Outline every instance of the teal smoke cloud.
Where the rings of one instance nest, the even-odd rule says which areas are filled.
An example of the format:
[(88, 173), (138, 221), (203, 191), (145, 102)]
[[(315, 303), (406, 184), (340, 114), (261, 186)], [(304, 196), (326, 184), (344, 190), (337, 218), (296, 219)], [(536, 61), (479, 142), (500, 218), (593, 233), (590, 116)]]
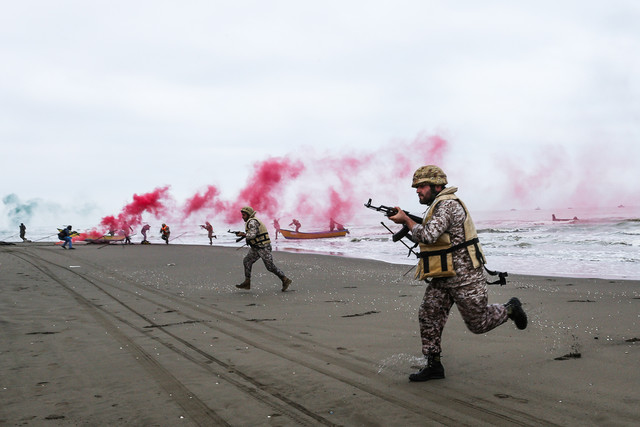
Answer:
[(2, 201), (6, 208), (7, 212), (7, 216), (11, 224), (16, 226), (23, 222), (29, 222), (38, 206), (38, 202), (35, 200), (30, 200), (23, 203), (17, 195), (12, 193), (4, 197)]

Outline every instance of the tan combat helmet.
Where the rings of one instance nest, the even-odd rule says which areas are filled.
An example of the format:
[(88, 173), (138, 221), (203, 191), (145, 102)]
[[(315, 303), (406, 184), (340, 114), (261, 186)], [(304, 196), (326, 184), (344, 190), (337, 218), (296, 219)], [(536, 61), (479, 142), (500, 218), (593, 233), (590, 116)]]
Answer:
[(413, 177), (412, 187), (416, 188), (420, 185), (424, 184), (435, 185), (447, 185), (447, 177), (445, 173), (438, 166), (432, 165), (426, 165), (416, 170)]
[(246, 213), (249, 217), (250, 218), (254, 216), (255, 214), (255, 212), (253, 208), (249, 206), (246, 206), (241, 209), (241, 212)]

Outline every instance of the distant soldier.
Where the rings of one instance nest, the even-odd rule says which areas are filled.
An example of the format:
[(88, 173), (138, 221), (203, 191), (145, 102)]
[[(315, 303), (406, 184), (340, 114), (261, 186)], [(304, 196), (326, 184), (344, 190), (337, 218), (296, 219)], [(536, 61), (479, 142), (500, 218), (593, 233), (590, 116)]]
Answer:
[(203, 229), (207, 230), (208, 234), (208, 237), (210, 241), (210, 245), (212, 245), (212, 239), (218, 237), (213, 234), (213, 228), (211, 224), (207, 221), (206, 221), (205, 225), (200, 225)]
[(296, 219), (293, 219), (289, 226), (294, 225), (295, 227), (295, 231), (298, 232), (301, 227), (301, 223)]
[(162, 240), (165, 240), (165, 244), (169, 244), (170, 230), (169, 226), (163, 223), (160, 230)]
[(334, 231), (334, 229), (340, 230), (344, 230), (344, 226), (341, 224), (337, 222), (332, 218), (330, 218), (330, 231)]
[(125, 224), (123, 230), (122, 230), (125, 237), (125, 241), (124, 244), (132, 244), (130, 237), (131, 237), (131, 234), (133, 231), (132, 227), (127, 224)]
[(64, 242), (61, 247), (64, 249), (67, 249), (66, 245), (68, 244), (69, 245), (69, 249), (75, 249), (72, 245), (72, 239), (71, 234), (73, 233), (72, 230), (72, 226), (70, 225), (60, 231), (58, 235), (59, 240), (64, 241)]
[(278, 235), (280, 232), (280, 228), (281, 228), (279, 223), (279, 219), (275, 219), (273, 220), (273, 224), (275, 231), (275, 237), (276, 241), (278, 239)]
[(268, 271), (278, 276), (282, 282), (282, 292), (286, 291), (292, 282), (273, 262), (272, 249), (268, 232), (265, 224), (255, 217), (255, 211), (248, 206), (241, 209), (242, 218), (245, 222), (245, 232), (237, 232), (236, 235), (240, 237), (246, 237), (246, 241), (250, 248), (243, 261), (245, 277), (245, 281), (235, 287), (241, 289), (250, 289), (252, 265), (261, 257), (265, 266)]
[(147, 244), (149, 243), (147, 239), (147, 233), (150, 228), (150, 224), (146, 224), (142, 227), (141, 232), (142, 236), (143, 234), (143, 239), (141, 243), (143, 244)]

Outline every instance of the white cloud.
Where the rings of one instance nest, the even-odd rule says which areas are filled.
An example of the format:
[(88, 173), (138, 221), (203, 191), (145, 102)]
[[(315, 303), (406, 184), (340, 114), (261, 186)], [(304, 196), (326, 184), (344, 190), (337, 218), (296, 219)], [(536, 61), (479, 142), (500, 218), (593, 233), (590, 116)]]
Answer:
[[(229, 194), (245, 183), (252, 163), (270, 156), (309, 154), (308, 146), (339, 152), (351, 147), (363, 150), (392, 146), (395, 139), (408, 140), (423, 132), (444, 132), (451, 138), (450, 168), (461, 176), (460, 182), (472, 187), (485, 180), (503, 182), (503, 173), (493, 165), (499, 156), (536, 160), (541, 146), (562, 146), (570, 157), (579, 157), (587, 145), (615, 146), (621, 175), (628, 181), (638, 178), (637, 168), (623, 160), (638, 154), (640, 75), (639, 5), (630, 1), (584, 1), (520, 3), (458, 1), (330, 1), (319, 4), (289, 1), (188, 2), (112, 2), (104, 3), (35, 1), (7, 3), (0, 18), (0, 134), (2, 158), (22, 160), (5, 162), (4, 173), (26, 179), (0, 184), (0, 194), (15, 193), (25, 198), (45, 198), (62, 185), (85, 196), (98, 193), (120, 204), (134, 193), (148, 191), (156, 186), (170, 184), (178, 195), (187, 195), (207, 184), (215, 184)], [(481, 178), (467, 180), (464, 170), (471, 163)], [(67, 164), (59, 162), (59, 153), (68, 153), (72, 158)], [(107, 179), (96, 173), (99, 166), (110, 172)]]

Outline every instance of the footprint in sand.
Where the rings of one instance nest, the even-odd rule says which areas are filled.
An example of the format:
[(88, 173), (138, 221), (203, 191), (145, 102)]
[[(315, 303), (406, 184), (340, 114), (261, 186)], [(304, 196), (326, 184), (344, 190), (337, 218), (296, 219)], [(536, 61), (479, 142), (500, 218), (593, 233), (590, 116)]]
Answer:
[(501, 399), (511, 399), (521, 403), (528, 403), (528, 401), (527, 399), (517, 398), (508, 394), (501, 393), (497, 393), (493, 395)]
[(554, 360), (565, 360), (581, 358), (581, 353), (577, 352), (572, 352), (559, 357), (554, 358)]

